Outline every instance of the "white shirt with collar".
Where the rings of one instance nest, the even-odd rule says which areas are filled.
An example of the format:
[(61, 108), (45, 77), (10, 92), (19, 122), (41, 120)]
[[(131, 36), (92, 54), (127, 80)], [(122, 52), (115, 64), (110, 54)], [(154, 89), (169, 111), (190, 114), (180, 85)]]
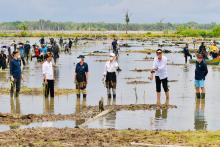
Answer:
[(107, 61), (105, 65), (104, 72), (104, 73), (102, 74), (107, 75), (107, 72), (111, 72), (112, 74), (112, 72), (116, 72), (119, 66), (117, 62), (116, 61), (112, 61), (114, 62)]
[(163, 55), (161, 60), (158, 59), (158, 57), (155, 57), (153, 62), (153, 66), (154, 70), (156, 67), (157, 69), (155, 72), (155, 76), (159, 76), (159, 77), (161, 80), (167, 78), (168, 77), (167, 68), (167, 58), (164, 56)]
[(53, 66), (52, 62), (45, 61), (42, 66), (42, 71), (43, 75), (45, 75), (47, 80), (54, 80), (54, 75)]

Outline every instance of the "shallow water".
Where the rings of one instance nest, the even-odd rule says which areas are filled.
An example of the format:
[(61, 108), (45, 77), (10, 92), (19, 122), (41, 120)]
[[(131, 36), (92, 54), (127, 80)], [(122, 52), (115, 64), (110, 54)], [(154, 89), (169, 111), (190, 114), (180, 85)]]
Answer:
[[(170, 89), (170, 104), (177, 105), (177, 109), (168, 110), (166, 119), (160, 118), (158, 119), (154, 117), (156, 112), (154, 111), (137, 111), (131, 112), (125, 111), (117, 112), (116, 115), (108, 116), (96, 121), (88, 126), (101, 128), (104, 127), (114, 127), (118, 129), (128, 128), (151, 129), (172, 129), (177, 130), (200, 129), (216, 130), (220, 129), (219, 121), (220, 115), (219, 107), (220, 101), (218, 95), (218, 89), (220, 89), (220, 72), (213, 66), (209, 66), (209, 73), (206, 80), (206, 100), (202, 106), (198, 108), (196, 104), (194, 86), (194, 65), (189, 65), (186, 66), (182, 65), (178, 66), (172, 65), (168, 65), (169, 80), (177, 80), (179, 81), (169, 83)], [(117, 96), (116, 104), (131, 104), (156, 103), (155, 83), (148, 80), (149, 72), (137, 72), (129, 71), (136, 68), (145, 69), (152, 67), (152, 61), (140, 61), (146, 57), (146, 54), (136, 53), (127, 54), (125, 53), (120, 53), (119, 63), (122, 70), (118, 75)], [(19, 99), (11, 99), (9, 95), (0, 95), (0, 112), (27, 114), (33, 113), (34, 114), (50, 113), (61, 114), (68, 114), (76, 112), (79, 102), (77, 102), (76, 95), (72, 94), (73, 95), (55, 96), (54, 100), (46, 100), (41, 96), (20, 95)], [(87, 43), (82, 43), (78, 47), (74, 48), (71, 55), (69, 55), (62, 53), (58, 62), (55, 73), (56, 77), (56, 87), (63, 88), (74, 88), (73, 76), (76, 58), (79, 54), (86, 54), (93, 51), (100, 51), (109, 52), (110, 45), (110, 41), (90, 41)], [(89, 73), (88, 95), (86, 101), (80, 103), (86, 106), (91, 105), (97, 105), (99, 101), (103, 96), (106, 104), (106, 90), (103, 84), (102, 79), (103, 70), (105, 62), (98, 62), (95, 60), (104, 60), (109, 57), (103, 56), (87, 56), (86, 61), (89, 65), (90, 75)], [(33, 87), (42, 87), (41, 65), (39, 65), (34, 59), (24, 70), (25, 79), (24, 86)], [(150, 43), (145, 43), (143, 46), (141, 42), (133, 41), (127, 41), (128, 44), (132, 44), (132, 47), (128, 48), (121, 48), (122, 51), (129, 50), (140, 50), (148, 48), (156, 49), (158, 45), (153, 45)], [(183, 54), (166, 54), (169, 60), (169, 63), (182, 64), (184, 63)], [(7, 72), (0, 72), (0, 86), (4, 87), (9, 85), (7, 79), (8, 75)], [(137, 80), (148, 81), (151, 83), (145, 84), (136, 84), (138, 85), (127, 84), (128, 81), (133, 81), (124, 78), (134, 78), (139, 77)], [(165, 47), (165, 49), (178, 51), (182, 48), (176, 47)], [(164, 103), (165, 99), (164, 94), (162, 96), (162, 102)], [(35, 42), (37, 38), (33, 38), (30, 42)], [(148, 57), (154, 57), (154, 53), (153, 55), (148, 55)], [(137, 119), (131, 119), (133, 115)], [(198, 125), (204, 122), (204, 125), (198, 126)], [(152, 118), (154, 123), (150, 124), (152, 120)], [(100, 123), (103, 119), (104, 123)], [(135, 120), (140, 120), (139, 122)]]

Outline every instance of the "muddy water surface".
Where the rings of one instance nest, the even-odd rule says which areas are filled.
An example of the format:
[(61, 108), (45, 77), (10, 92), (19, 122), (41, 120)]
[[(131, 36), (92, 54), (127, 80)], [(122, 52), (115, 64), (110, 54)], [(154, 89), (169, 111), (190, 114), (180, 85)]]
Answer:
[[(178, 130), (199, 129), (216, 130), (220, 129), (219, 121), (220, 115), (219, 106), (220, 102), (218, 94), (218, 89), (220, 89), (220, 73), (216, 66), (209, 66), (209, 73), (206, 80), (206, 97), (205, 101), (195, 101), (194, 80), (194, 64), (183, 65), (184, 59), (182, 54), (175, 53), (165, 54), (168, 57), (170, 65), (168, 65), (169, 78), (172, 82), (169, 83), (170, 89), (170, 104), (177, 105), (177, 109), (158, 111), (119, 111), (114, 114), (110, 114), (92, 123), (87, 127), (104, 128), (112, 128), (123, 129), (127, 128), (148, 129), (169, 129)], [(12, 98), (8, 95), (0, 95), (0, 112), (27, 114), (33, 113), (34, 114), (52, 113), (59, 114), (68, 114), (76, 112), (79, 104), (87, 106), (90, 105), (97, 105), (102, 96), (107, 104), (106, 94), (106, 90), (102, 81), (102, 77), (105, 60), (109, 57), (105, 56), (109, 53), (110, 43), (109, 41), (82, 41), (78, 47), (74, 47), (72, 54), (61, 54), (55, 70), (56, 81), (55, 86), (57, 88), (74, 88), (73, 74), (75, 65), (77, 61), (76, 57), (81, 54), (87, 55), (89, 52), (98, 51), (107, 52), (99, 56), (86, 56), (86, 61), (89, 65), (90, 75), (89, 74), (88, 93), (86, 101), (77, 102), (76, 95), (71, 95), (57, 96), (53, 99), (44, 99), (43, 96), (27, 95), (22, 95), (18, 98)], [(130, 70), (139, 69), (150, 69), (152, 66), (152, 60), (145, 61), (144, 59), (147, 55), (150, 58), (155, 56), (154, 54), (150, 55), (139, 53), (126, 53), (125, 50), (142, 50), (147, 48), (156, 49), (158, 45), (153, 45), (150, 43), (144, 43), (133, 41), (128, 41), (126, 42), (132, 46), (128, 48), (121, 48), (122, 53), (120, 54), (119, 61), (120, 67), (122, 70), (118, 75), (117, 95), (116, 104), (131, 104), (156, 103), (155, 85), (154, 81), (150, 81), (146, 78), (149, 76), (149, 72), (136, 72)], [(33, 87), (42, 88), (41, 64), (35, 62), (35, 58), (28, 66), (23, 69), (25, 80), (22, 84), (28, 87)], [(7, 72), (1, 72), (0, 81), (0, 86), (5, 87), (9, 86)], [(178, 47), (165, 47), (165, 49), (179, 51), (182, 49)], [(133, 81), (144, 81), (147, 83), (141, 84), (127, 84)], [(162, 96), (162, 102), (165, 103), (164, 94)], [(32, 38), (31, 42), (35, 42), (37, 40)], [(5, 42), (11, 42), (6, 40), (5, 40)]]

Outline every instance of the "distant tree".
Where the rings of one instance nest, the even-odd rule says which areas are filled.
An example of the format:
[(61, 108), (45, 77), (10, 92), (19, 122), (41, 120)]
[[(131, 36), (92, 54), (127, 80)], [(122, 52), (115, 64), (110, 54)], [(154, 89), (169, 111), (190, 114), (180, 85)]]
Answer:
[(127, 10), (125, 17), (126, 29), (126, 35), (128, 32), (128, 25), (130, 21), (129, 14)]
[(24, 23), (21, 23), (17, 25), (17, 29), (24, 31), (27, 31), (28, 29), (28, 25)]

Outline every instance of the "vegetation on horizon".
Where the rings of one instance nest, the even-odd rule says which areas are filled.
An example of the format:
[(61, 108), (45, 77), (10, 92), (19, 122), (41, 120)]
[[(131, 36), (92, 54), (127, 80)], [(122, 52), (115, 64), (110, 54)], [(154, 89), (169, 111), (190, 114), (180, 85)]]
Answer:
[[(220, 37), (220, 26), (215, 23), (205, 24), (200, 24), (193, 22), (182, 24), (177, 24), (165, 23), (161, 22), (152, 24), (133, 24), (129, 23), (130, 19), (128, 13), (126, 13), (125, 18), (125, 24), (115, 23), (84, 23), (62, 22), (54, 22), (43, 20), (36, 21), (14, 22), (6, 22), (0, 23), (0, 31), (1, 29), (0, 37), (43, 37), (41, 36), (50, 37), (68, 37), (91, 38), (112, 38), (117, 37), (123, 39), (143, 39), (147, 37), (200, 37), (207, 38)], [(101, 32), (89, 33), (66, 33), (61, 31), (78, 31), (124, 31), (127, 33), (114, 34), (116, 33), (106, 34)], [(146, 33), (133, 33), (127, 34), (128, 29), (130, 31), (146, 31)], [(153, 32), (155, 31), (160, 31), (163, 33)], [(7, 32), (11, 30), (15, 32)], [(46, 32), (44, 31), (53, 31), (51, 32)]]

